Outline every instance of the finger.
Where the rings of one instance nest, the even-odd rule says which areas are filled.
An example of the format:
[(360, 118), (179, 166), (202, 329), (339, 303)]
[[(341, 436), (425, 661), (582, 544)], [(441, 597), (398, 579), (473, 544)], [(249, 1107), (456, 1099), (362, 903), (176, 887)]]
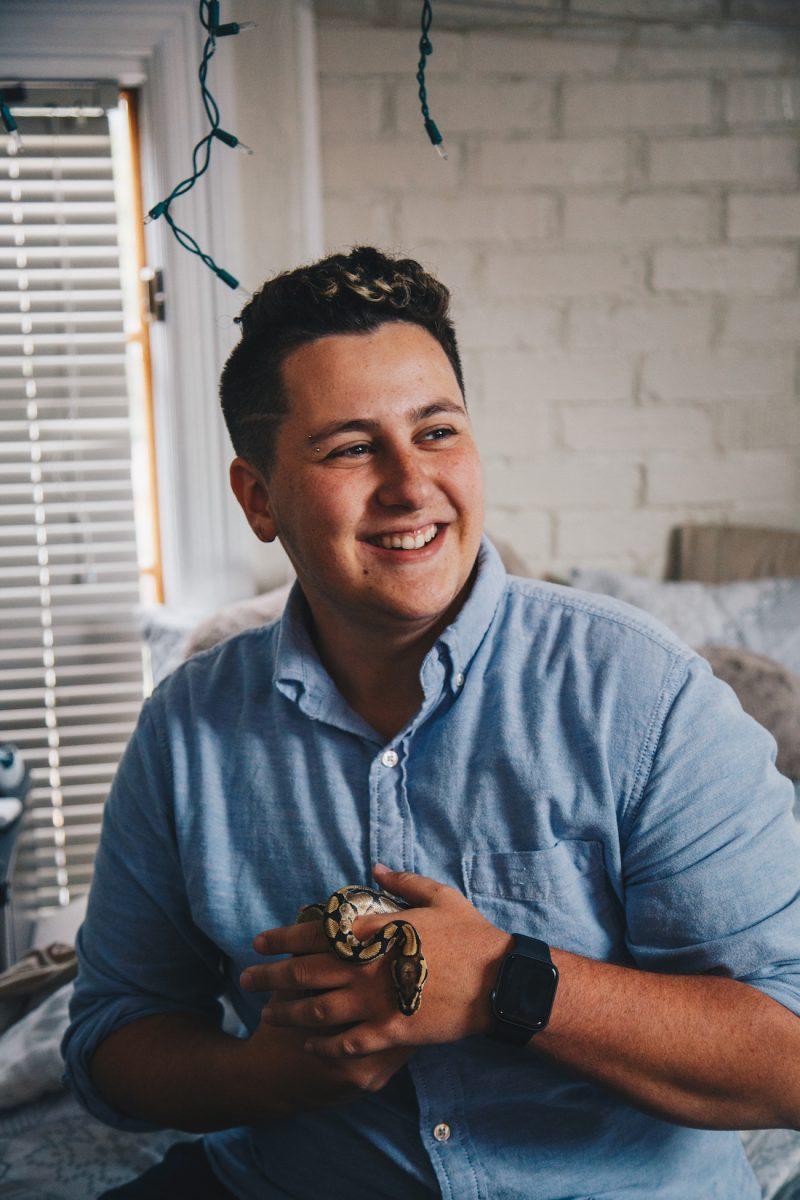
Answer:
[(299, 954), (308, 954), (325, 950), (329, 948), (320, 922), (309, 922), (298, 925), (293, 925), (271, 929), (257, 935), (253, 942), (253, 947), (259, 954), (272, 955), (284, 953)]
[(305, 1039), (304, 1050), (321, 1058), (335, 1059), (364, 1057), (394, 1047), (408, 1043), (408, 1037), (403, 1037), (404, 1027), (392, 1022), (380, 1025), (371, 1025), (363, 1023), (334, 1036), (315, 1036)]
[(330, 991), (305, 999), (271, 1001), (262, 1012), (262, 1018), (266, 1023), (281, 1026), (298, 1026), (324, 1029), (363, 1021), (369, 1013), (369, 1006), (347, 989)]
[(414, 906), (431, 905), (443, 890), (449, 890), (445, 884), (428, 877), (410, 872), (392, 870), (383, 864), (375, 863), (373, 870), (373, 875), (382, 887), (408, 901)]
[(281, 990), (292, 990), (303, 991), (345, 986), (352, 978), (352, 966), (339, 960), (329, 953), (301, 955), (270, 964), (254, 964), (241, 973), (239, 983), (243, 990), (251, 992)]

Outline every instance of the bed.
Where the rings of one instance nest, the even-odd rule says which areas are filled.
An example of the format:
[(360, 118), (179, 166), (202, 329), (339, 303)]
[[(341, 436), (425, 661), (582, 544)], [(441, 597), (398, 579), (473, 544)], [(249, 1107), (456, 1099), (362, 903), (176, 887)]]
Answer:
[[(792, 771), (800, 748), (800, 571), (800, 533), (690, 525), (674, 531), (669, 545), (667, 577), (662, 583), (602, 572), (574, 572), (569, 582), (591, 590), (604, 591), (644, 607), (681, 631), (690, 644), (729, 650), (773, 663), (773, 675), (767, 679), (767, 697), (782, 696), (780, 735)], [(171, 1142), (196, 1136), (172, 1130), (136, 1135), (115, 1130), (88, 1116), (62, 1087), (59, 1045), (66, 1026), (71, 980), (42, 992), (0, 1036), (0, 1199), (11, 1200), (88, 1200), (136, 1175), (161, 1158)], [(260, 624), (280, 614), (288, 589), (284, 586), (273, 593), (230, 607), (201, 624), (171, 614), (159, 621), (151, 612), (142, 619), (156, 681), (185, 657), (250, 625)], [(743, 1132), (743, 1140), (766, 1200), (800, 1200), (800, 1133), (788, 1129)], [(72, 946), (86, 906), (83, 899), (26, 931), (27, 947)], [(232, 1033), (242, 1033), (234, 1011), (226, 1005), (225, 1028)], [(788, 690), (779, 693), (774, 674), (775, 662), (788, 677)], [(519, 570), (513, 551), (503, 547), (508, 568)], [(800, 816), (800, 769), (797, 765), (795, 810)]]

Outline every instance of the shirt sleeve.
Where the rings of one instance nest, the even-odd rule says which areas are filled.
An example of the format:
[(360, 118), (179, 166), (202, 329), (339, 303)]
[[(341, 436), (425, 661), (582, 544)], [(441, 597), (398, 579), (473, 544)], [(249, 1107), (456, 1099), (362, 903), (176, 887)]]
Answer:
[(199, 1014), (220, 1027), (224, 1011), (218, 999), (225, 986), (219, 951), (193, 922), (183, 881), (179, 849), (172, 817), (172, 784), (167, 755), (162, 752), (156, 729), (158, 691), (146, 701), (116, 773), (106, 805), (86, 916), (76, 941), (79, 970), (70, 1007), (70, 1023), (60, 1046), (66, 1069), (62, 1079), (83, 1106), (102, 1121), (119, 1129), (150, 1132), (164, 1126), (126, 1116), (107, 1104), (92, 1083), (88, 1069), (95, 1050), (112, 1031), (136, 1019), (165, 1012)]
[(770, 734), (743, 711), (732, 689), (714, 676), (705, 660), (696, 655), (688, 661), (664, 717), (643, 787), (623, 826), (623, 861), (628, 947), (637, 964), (645, 969), (679, 973), (709, 973), (741, 979), (800, 1015), (800, 827), (793, 814), (794, 787), (775, 767), (776, 743)]

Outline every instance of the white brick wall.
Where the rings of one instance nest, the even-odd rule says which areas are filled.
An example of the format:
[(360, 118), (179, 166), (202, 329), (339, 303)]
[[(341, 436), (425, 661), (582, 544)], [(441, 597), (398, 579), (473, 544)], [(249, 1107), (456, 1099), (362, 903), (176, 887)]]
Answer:
[[(533, 573), (600, 564), (660, 575), (668, 531), (677, 522), (719, 520), (800, 527), (800, 284), (799, 43), (779, 33), (694, 24), (693, 16), (718, 13), (718, 0), (671, 0), (684, 28), (605, 28), (599, 35), (432, 28), (434, 51), (427, 70), (429, 104), (449, 151), (446, 164), (433, 153), (422, 129), (416, 92), (417, 27), (385, 28), (321, 17), (319, 33), (327, 239), (331, 250), (366, 241), (418, 257), (450, 286), (467, 376), (469, 406), (486, 463), (487, 527), (514, 548)], [(626, 0), (626, 10), (648, 10), (647, 0)]]

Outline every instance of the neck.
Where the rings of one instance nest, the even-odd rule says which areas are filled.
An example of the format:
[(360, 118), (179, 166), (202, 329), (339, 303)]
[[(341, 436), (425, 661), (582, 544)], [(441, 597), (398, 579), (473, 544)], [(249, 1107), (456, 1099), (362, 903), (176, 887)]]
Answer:
[(396, 628), (375, 627), (343, 621), (341, 615), (329, 612), (324, 605), (315, 604), (312, 610), (314, 642), (323, 665), (350, 706), (387, 740), (391, 740), (411, 719), (419, 709), (423, 696), (419, 675), (423, 660), (442, 632), (453, 620), (465, 597), (466, 589), (457, 599), (445, 615), (426, 625), (410, 624)]

